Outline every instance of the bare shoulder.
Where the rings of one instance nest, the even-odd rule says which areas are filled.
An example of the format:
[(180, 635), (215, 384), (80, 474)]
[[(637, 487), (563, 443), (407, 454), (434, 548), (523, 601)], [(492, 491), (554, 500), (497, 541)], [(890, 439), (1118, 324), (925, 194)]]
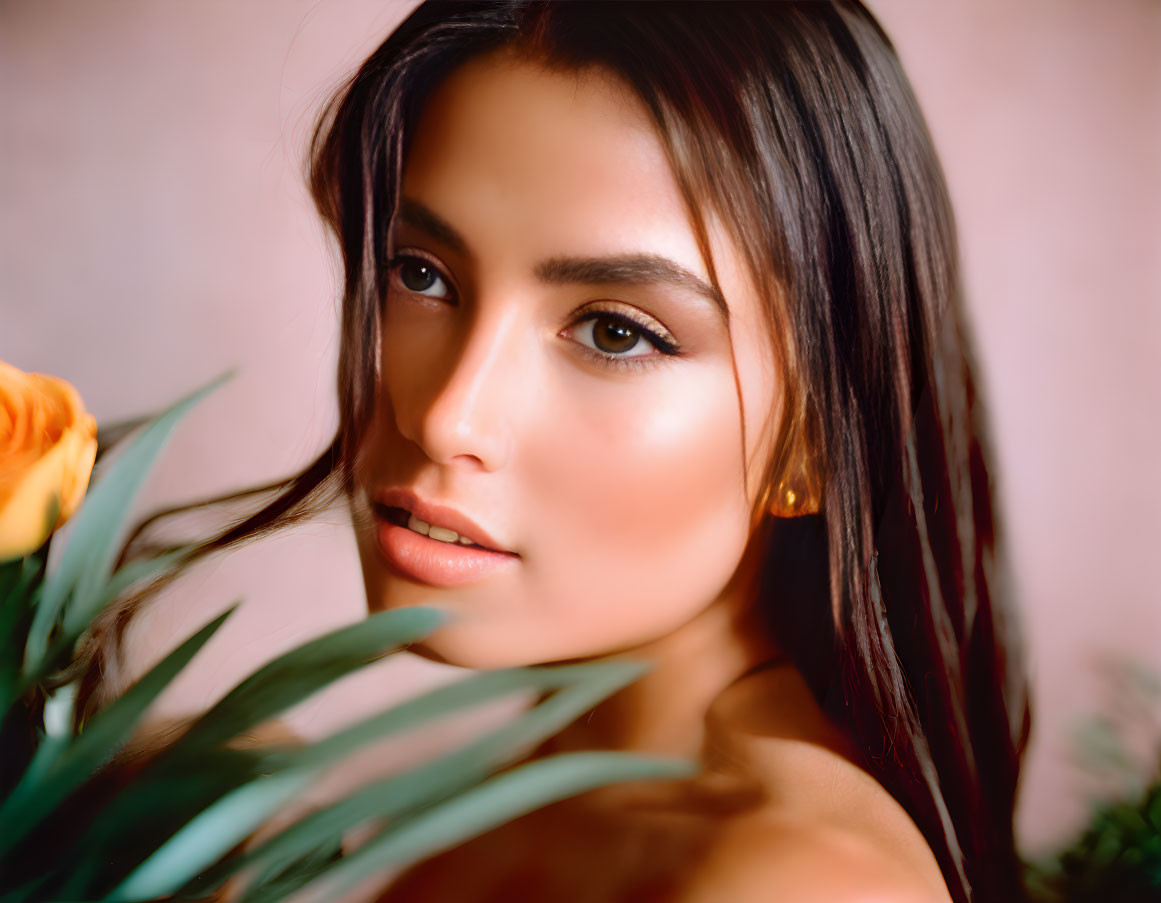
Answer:
[(741, 681), (718, 699), (708, 721), (712, 766), (750, 778), (765, 790), (762, 805), (721, 822), (705, 855), (691, 868), (674, 903), (767, 903), (950, 903), (950, 895), (933, 851), (908, 813), (857, 761), (847, 740), (822, 712), (801, 676), (794, 667), (778, 666)]
[(796, 818), (765, 814), (733, 821), (722, 830), (706, 854), (689, 873), (669, 903), (780, 903), (952, 903), (945, 884), (923, 867), (891, 853), (872, 839), (844, 828)]

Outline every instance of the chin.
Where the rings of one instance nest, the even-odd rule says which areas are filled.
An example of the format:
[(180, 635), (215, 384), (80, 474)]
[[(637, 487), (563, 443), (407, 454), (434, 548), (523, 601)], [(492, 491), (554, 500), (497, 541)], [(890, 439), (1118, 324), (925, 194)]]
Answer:
[(410, 644), (406, 650), (427, 660), (440, 664), (476, 670), (488, 670), (536, 664), (533, 656), (523, 655), (508, 644), (499, 646), (480, 637), (477, 631), (458, 630), (449, 625), (439, 629), (424, 640)]
[(458, 625), (451, 623), (437, 630), (424, 640), (410, 644), (406, 650), (435, 663), (476, 670), (486, 670), (584, 661), (599, 657), (603, 653), (579, 650), (573, 646), (557, 650), (545, 648), (548, 644), (527, 638), (523, 642), (509, 630), (500, 631), (501, 635), (489, 635), (478, 625)]

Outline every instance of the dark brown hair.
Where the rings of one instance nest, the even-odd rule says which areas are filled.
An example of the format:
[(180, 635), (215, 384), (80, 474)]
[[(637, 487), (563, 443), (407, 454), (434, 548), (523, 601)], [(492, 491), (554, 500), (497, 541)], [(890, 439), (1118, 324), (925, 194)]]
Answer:
[[(344, 280), (338, 384), (340, 424), (331, 444), (310, 466), (288, 479), (200, 504), (233, 502), (274, 494), (250, 515), (193, 549), (185, 564), (301, 520), (353, 490), (352, 474), (376, 397), (379, 312), (390, 254), (388, 233), (410, 137), (425, 99), (445, 75), (472, 56), (504, 47), (557, 71), (599, 66), (629, 83), (649, 109), (684, 194), (716, 289), (703, 211), (715, 210), (737, 244), (770, 308), (771, 335), (794, 377), (766, 477), (772, 484), (803, 448), (822, 470), (821, 512), (773, 524), (760, 602), (770, 625), (824, 707), (861, 753), (863, 766), (908, 810), (935, 852), (955, 901), (1012, 901), (1022, 896), (1021, 866), (1012, 831), (1018, 771), (1030, 726), (1029, 704), (989, 468), (990, 454), (964, 317), (954, 224), (944, 180), (928, 131), (890, 41), (869, 12), (856, 2), (482, 2), (427, 2), (416, 8), (335, 95), (320, 121), (311, 150), (309, 184), (341, 251)], [(101, 675), (134, 611), (176, 572), (117, 605), (93, 635), (83, 710), (95, 707)], [(141, 524), (123, 550), (122, 561), (166, 547), (149, 539), (151, 528), (194, 505), (170, 509)]]

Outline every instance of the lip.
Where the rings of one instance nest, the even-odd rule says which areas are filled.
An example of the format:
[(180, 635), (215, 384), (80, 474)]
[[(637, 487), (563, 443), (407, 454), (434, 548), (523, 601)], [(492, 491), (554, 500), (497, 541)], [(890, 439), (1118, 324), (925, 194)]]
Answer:
[(403, 488), (392, 488), (376, 491), (372, 496), (372, 501), (385, 506), (403, 508), (424, 522), (450, 529), (489, 551), (512, 556), (517, 554), (503, 548), (501, 543), (469, 517), (450, 507), (424, 500), (414, 490)]
[(491, 536), (468, 517), (448, 507), (426, 502), (410, 490), (394, 489), (376, 493), (372, 500), (381, 505), (406, 509), (422, 520), (452, 529), (484, 548), (478, 548), (436, 540), (386, 520), (373, 508), (376, 521), (376, 538), (379, 551), (390, 570), (403, 578), (434, 587), (455, 587), (479, 581), (499, 570), (512, 566), (520, 557), (515, 553), (497, 550), (491, 546), (495, 543)]

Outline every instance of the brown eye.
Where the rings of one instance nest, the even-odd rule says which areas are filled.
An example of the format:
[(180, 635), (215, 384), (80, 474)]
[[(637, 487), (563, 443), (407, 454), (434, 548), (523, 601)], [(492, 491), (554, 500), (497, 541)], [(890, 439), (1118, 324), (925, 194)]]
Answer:
[(623, 320), (606, 317), (599, 317), (594, 319), (593, 329), (592, 333), (594, 344), (598, 349), (607, 353), (622, 354), (631, 350), (636, 346), (641, 336), (641, 332)]
[(664, 336), (627, 315), (603, 311), (595, 311), (581, 317), (568, 331), (570, 337), (579, 344), (589, 349), (591, 353), (605, 363), (618, 366), (643, 365), (659, 356), (674, 355), (679, 351), (676, 342), (668, 333)]

